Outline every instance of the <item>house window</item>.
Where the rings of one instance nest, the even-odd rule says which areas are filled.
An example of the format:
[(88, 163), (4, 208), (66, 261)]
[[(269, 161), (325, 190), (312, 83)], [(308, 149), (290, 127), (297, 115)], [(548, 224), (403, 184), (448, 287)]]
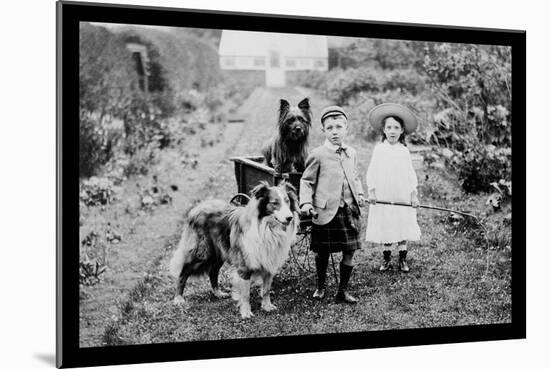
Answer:
[(287, 58), (286, 61), (286, 66), (290, 68), (295, 68), (297, 63), (296, 64), (296, 59), (294, 58)]
[(255, 57), (253, 63), (254, 66), (257, 67), (261, 67), (265, 66), (265, 57)]
[(242, 57), (237, 60), (238, 67), (245, 67), (250, 65), (250, 59), (246, 57)]
[(318, 69), (322, 69), (326, 68), (326, 65), (325, 60), (319, 59), (321, 60), (315, 60), (314, 65), (315, 68)]
[(235, 66), (235, 59), (232, 57), (224, 57), (223, 62), (224, 66), (228, 67), (232, 67)]
[(302, 68), (307, 68), (311, 67), (311, 65), (310, 60), (306, 59), (300, 59), (299, 62), (299, 66)]

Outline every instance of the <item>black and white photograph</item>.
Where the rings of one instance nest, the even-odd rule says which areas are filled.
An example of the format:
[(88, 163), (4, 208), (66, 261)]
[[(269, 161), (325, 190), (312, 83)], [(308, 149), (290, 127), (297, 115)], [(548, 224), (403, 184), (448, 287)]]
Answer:
[[(415, 328), (511, 323), (511, 126), (511, 47), (501, 46), (187, 28), (81, 23), (79, 59), (80, 347)], [(308, 212), (319, 213), (316, 220)]]
[[(525, 62), (514, 60), (525, 48), (525, 33), (520, 30), (452, 29), (448, 38), (432, 36), (437, 28), (406, 29), (406, 25), (364, 24), (364, 30), (343, 20), (304, 18), (304, 23), (324, 22), (332, 28), (297, 26), (299, 19), (271, 17), (264, 27), (252, 14), (238, 14), (249, 23), (240, 24), (226, 12), (204, 12), (193, 21), (172, 21), (177, 14), (190, 20), (197, 11), (155, 9), (154, 21), (142, 23), (144, 9), (128, 7), (140, 21), (118, 22), (116, 9), (94, 4), (94, 17), (70, 15), (75, 3), (64, 3), (71, 24), (58, 14), (59, 30), (77, 29), (77, 34), (60, 36), (61, 60), (77, 67), (60, 70), (62, 92), (78, 92), (70, 96), (61, 94), (60, 156), (73, 149), (73, 156), (63, 163), (61, 182), (78, 185), (61, 195), (65, 204), (79, 204), (67, 213), (79, 216), (59, 225), (78, 235), (78, 247), (63, 238), (59, 248), (61, 279), (77, 271), (57, 303), (76, 302), (77, 317), (66, 318), (73, 330), (61, 340), (73, 352), (90, 349), (83, 363), (71, 359), (68, 366), (138, 362), (125, 356), (113, 361), (93, 361), (92, 354), (164, 344), (217, 344), (247, 342), (248, 349), (203, 353), (183, 352), (158, 361), (295, 352), (306, 352), (525, 337), (525, 240), (512, 237), (512, 162), (521, 200), (525, 196), (524, 143), (512, 144), (525, 139), (525, 79)], [(514, 234), (524, 236), (525, 206), (520, 202)], [(196, 20), (220, 17), (220, 26)], [(78, 265), (67, 264), (78, 248)], [(282, 344), (280, 348), (266, 346), (271, 338)], [(302, 337), (310, 341), (302, 347), (294, 346)], [(66, 342), (73, 332), (77, 332), (77, 342)]]

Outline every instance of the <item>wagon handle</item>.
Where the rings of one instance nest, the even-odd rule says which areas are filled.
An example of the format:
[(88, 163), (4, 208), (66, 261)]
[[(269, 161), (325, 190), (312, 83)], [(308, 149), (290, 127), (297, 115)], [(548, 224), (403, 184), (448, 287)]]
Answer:
[(279, 185), (282, 182), (288, 182), (289, 178), (289, 177), (288, 173), (278, 173), (276, 172), (273, 176), (275, 184), (275, 185)]

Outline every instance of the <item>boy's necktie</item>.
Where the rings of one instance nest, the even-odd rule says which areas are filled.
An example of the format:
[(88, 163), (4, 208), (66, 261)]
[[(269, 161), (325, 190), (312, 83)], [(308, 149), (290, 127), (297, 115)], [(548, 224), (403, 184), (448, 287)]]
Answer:
[(340, 146), (336, 149), (336, 153), (339, 154), (341, 154), (343, 151), (345, 155), (346, 154), (347, 157), (347, 153), (346, 148), (342, 147), (344, 146)]

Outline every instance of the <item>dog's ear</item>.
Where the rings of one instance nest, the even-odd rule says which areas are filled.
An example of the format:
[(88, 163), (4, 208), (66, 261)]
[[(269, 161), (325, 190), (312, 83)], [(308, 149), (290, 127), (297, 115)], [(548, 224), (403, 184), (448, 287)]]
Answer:
[(290, 109), (290, 105), (288, 101), (284, 99), (281, 99), (280, 102), (280, 106), (279, 110), (281, 114), (285, 113), (286, 112)]
[(267, 194), (269, 189), (269, 184), (265, 181), (260, 181), (260, 182), (257, 186), (252, 189), (251, 194), (251, 195), (257, 199), (265, 198)]
[(293, 212), (297, 212), (299, 209), (299, 203), (295, 188), (294, 187), (290, 182), (285, 181), (283, 185), (286, 192), (289, 197), (290, 201), (290, 207)]
[(302, 110), (310, 110), (310, 107), (309, 98), (306, 97), (301, 101), (298, 103), (298, 107)]

